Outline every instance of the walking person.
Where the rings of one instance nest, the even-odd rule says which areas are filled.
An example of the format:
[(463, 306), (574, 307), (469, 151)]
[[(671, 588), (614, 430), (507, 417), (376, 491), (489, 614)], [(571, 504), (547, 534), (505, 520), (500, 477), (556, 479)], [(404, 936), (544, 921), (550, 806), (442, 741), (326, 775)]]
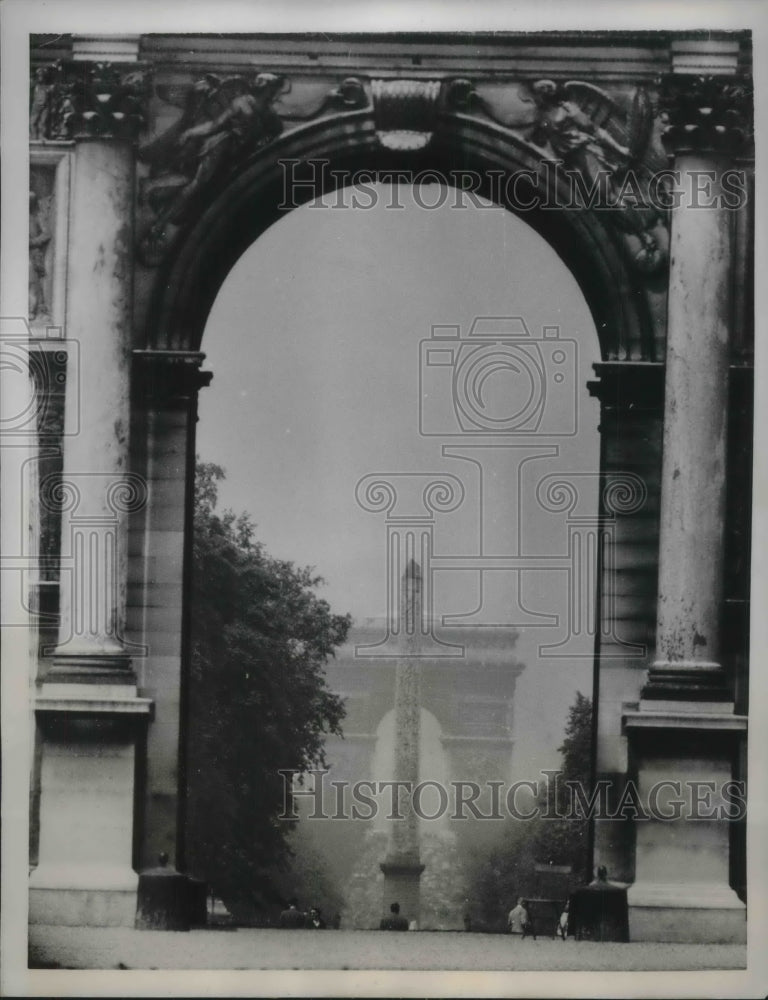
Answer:
[(530, 920), (527, 908), (523, 897), (519, 897), (516, 906), (509, 912), (507, 921), (509, 933), (515, 935), (519, 935), (524, 938), (530, 927)]

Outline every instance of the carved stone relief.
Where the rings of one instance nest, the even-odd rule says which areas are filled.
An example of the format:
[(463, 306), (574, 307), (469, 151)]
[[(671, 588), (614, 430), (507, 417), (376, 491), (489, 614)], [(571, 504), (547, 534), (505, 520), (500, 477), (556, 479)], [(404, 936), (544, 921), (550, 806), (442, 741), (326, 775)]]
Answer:
[(34, 324), (51, 323), (53, 292), (53, 225), (55, 205), (55, 169), (47, 167), (33, 166), (31, 170), (29, 198), (29, 321)]
[(330, 88), (327, 81), (301, 83), (295, 88), (284, 76), (259, 71), (250, 76), (244, 74), (223, 77), (210, 73), (186, 87), (157, 87), (158, 96), (167, 103), (182, 108), (181, 114), (171, 126), (140, 148), (139, 159), (149, 165), (149, 177), (142, 183), (141, 200), (151, 211), (153, 218), (142, 234), (139, 245), (139, 257), (148, 267), (158, 264), (170, 241), (171, 227), (182, 225), (189, 217), (199, 191), (216, 176), (222, 176), (244, 158), (270, 143), (284, 131), (284, 121), (302, 122), (327, 112), (357, 109), (368, 104), (364, 89), (358, 78), (347, 78)]
[(122, 64), (67, 61), (36, 69), (31, 79), (30, 92), (30, 138), (36, 141), (55, 141), (70, 140), (80, 137), (116, 137), (134, 139), (146, 124), (149, 92), (149, 70), (138, 63)]
[(638, 270), (647, 274), (659, 271), (666, 261), (666, 213), (648, 191), (653, 175), (667, 165), (660, 149), (653, 147), (654, 109), (650, 96), (642, 86), (635, 89), (626, 112), (605, 90), (584, 81), (556, 82), (545, 78), (531, 83), (474, 83), (466, 79), (452, 80), (446, 96), (448, 108), (464, 114), (479, 115), (509, 130), (522, 142), (533, 147), (542, 159), (561, 166), (564, 176), (581, 180), (578, 186), (565, 186), (583, 199), (572, 207), (593, 207), (605, 211), (613, 226), (626, 237), (628, 256)]
[(289, 79), (272, 73), (254, 71), (251, 75), (220, 76), (210, 73), (193, 82), (156, 87), (159, 100), (182, 111), (173, 123), (141, 147), (138, 156), (150, 169), (141, 186), (140, 203), (147, 213), (138, 248), (140, 260), (149, 267), (161, 262), (176, 229), (194, 217), (200, 191), (213, 179), (234, 172), (246, 158), (287, 132), (325, 116), (354, 111), (372, 116), (380, 146), (403, 152), (425, 149), (433, 137), (454, 116), (478, 118), (504, 128), (540, 162), (554, 166), (556, 183), (562, 187), (569, 181), (585, 203), (573, 205), (604, 212), (636, 270), (649, 275), (660, 273), (667, 259), (668, 221), (664, 206), (647, 194), (652, 177), (667, 165), (651, 98), (644, 86), (612, 95), (587, 81), (509, 81), (378, 79), (366, 81), (354, 76), (335, 82), (322, 77)]
[(30, 149), (29, 197), (28, 290), (28, 319), (36, 338), (61, 335), (47, 332), (51, 327), (61, 329), (65, 326), (66, 308), (66, 263), (68, 239), (69, 205), (70, 149), (34, 142)]

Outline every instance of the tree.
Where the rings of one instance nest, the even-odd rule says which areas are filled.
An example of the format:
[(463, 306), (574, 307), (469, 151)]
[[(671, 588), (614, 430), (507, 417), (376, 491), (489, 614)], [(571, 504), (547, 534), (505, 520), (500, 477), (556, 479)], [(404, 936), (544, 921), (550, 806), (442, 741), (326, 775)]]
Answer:
[(576, 700), (569, 710), (562, 744), (557, 748), (562, 758), (560, 772), (556, 781), (547, 782), (538, 797), (538, 802), (525, 803), (526, 813), (538, 803), (538, 816), (530, 821), (509, 820), (505, 825), (498, 843), (490, 849), (483, 849), (476, 857), (471, 880), (471, 899), (480, 925), (489, 930), (502, 930), (506, 928), (505, 916), (518, 897), (542, 894), (542, 886), (551, 879), (541, 869), (542, 864), (571, 865), (571, 875), (557, 876), (565, 888), (564, 893), (582, 881), (586, 871), (586, 851), (589, 821), (581, 814), (562, 819), (570, 812), (571, 798), (566, 782), (579, 782), (587, 798), (590, 790), (592, 734), (592, 708), (590, 700), (577, 691)]
[[(585, 797), (589, 798), (591, 777), (592, 719), (591, 700), (577, 691), (576, 700), (570, 708), (563, 743), (557, 748), (562, 757), (561, 772), (556, 781), (548, 782), (540, 799), (542, 819), (539, 825), (535, 848), (538, 861), (555, 864), (570, 864), (575, 874), (582, 875), (586, 868), (586, 854), (589, 820), (577, 811), (572, 791), (566, 783), (578, 783)], [(564, 818), (546, 818), (554, 816)]]
[(225, 477), (222, 467), (209, 463), (197, 464), (194, 518), (193, 582), (191, 596), (191, 675), (189, 689), (188, 783), (188, 866), (234, 909), (258, 908), (281, 897), (276, 871), (287, 867), (291, 855), (287, 837), (294, 823), (279, 818), (290, 790), (279, 771), (325, 767), (324, 740), (327, 733), (340, 734), (344, 703), (327, 688), (323, 666), (346, 637), (352, 620), (348, 615), (336, 615), (316, 592), (323, 580), (311, 570), (271, 557), (255, 538), (255, 527), (248, 514), (217, 513), (218, 482)]

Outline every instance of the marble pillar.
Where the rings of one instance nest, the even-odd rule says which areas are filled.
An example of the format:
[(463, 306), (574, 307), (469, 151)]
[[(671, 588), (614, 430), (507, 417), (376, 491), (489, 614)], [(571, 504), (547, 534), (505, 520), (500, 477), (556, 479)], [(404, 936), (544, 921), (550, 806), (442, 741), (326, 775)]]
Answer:
[(141, 115), (124, 114), (125, 77), (136, 80), (137, 63), (120, 67), (79, 62), (61, 69), (71, 109), (69, 127), (75, 144), (68, 255), (66, 337), (77, 344), (78, 373), (68, 372), (65, 407), (69, 424), (77, 430), (65, 439), (62, 480), (43, 501), (55, 505), (61, 518), (60, 631), (53, 661), (36, 699), (36, 716), (42, 740), (39, 859), (30, 877), (30, 918), (33, 922), (108, 925), (133, 925), (138, 878), (134, 868), (136, 774), (152, 703), (138, 694), (132, 656), (143, 652), (126, 641), (127, 541), (128, 517), (140, 513), (146, 502), (146, 481), (129, 469), (130, 367), (134, 230), (134, 149), (132, 143)]
[(727, 710), (733, 698), (720, 656), (720, 628), (723, 582), (728, 384), (732, 319), (732, 234), (736, 217), (723, 179), (748, 141), (752, 89), (727, 78), (668, 77), (661, 98), (668, 122), (663, 139), (679, 178), (680, 200), (672, 212), (666, 362), (656, 652), (644, 698), (652, 702), (698, 703), (700, 709)]
[[(631, 940), (742, 941), (746, 939), (745, 907), (729, 884), (730, 823), (734, 812), (723, 798), (733, 778), (747, 720), (734, 714), (733, 683), (721, 656), (720, 626), (722, 613), (729, 360), (731, 350), (733, 261), (732, 234), (735, 215), (724, 181), (735, 156), (742, 154), (751, 134), (751, 82), (734, 78), (673, 75), (661, 84), (660, 105), (667, 118), (663, 141), (672, 160), (682, 198), (672, 212), (661, 493), (656, 652), (637, 710), (625, 711), (624, 722), (640, 803), (652, 818), (635, 822), (635, 881), (628, 893)], [(662, 784), (668, 796), (671, 782), (679, 782), (680, 814), (673, 819), (659, 818), (656, 796)], [(697, 799), (701, 788), (708, 790), (703, 816)]]

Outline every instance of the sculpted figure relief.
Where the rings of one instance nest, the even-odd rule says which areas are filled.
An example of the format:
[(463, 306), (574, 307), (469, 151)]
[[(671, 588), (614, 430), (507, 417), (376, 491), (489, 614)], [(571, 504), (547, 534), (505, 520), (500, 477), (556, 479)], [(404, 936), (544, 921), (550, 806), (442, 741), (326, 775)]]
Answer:
[[(600, 167), (614, 171), (629, 161), (631, 154), (629, 147), (618, 142), (609, 131), (597, 122), (613, 109), (613, 101), (600, 89), (585, 83), (567, 83), (561, 88), (552, 80), (539, 80), (531, 88), (539, 113), (529, 137), (539, 146), (549, 146), (555, 156), (568, 165), (591, 175)], [(594, 119), (579, 103), (578, 96), (604, 113)]]
[(42, 319), (49, 316), (49, 306), (46, 300), (45, 283), (47, 273), (46, 264), (46, 251), (51, 235), (41, 214), (38, 196), (34, 191), (29, 191), (29, 320)]
[(648, 274), (658, 271), (666, 260), (666, 252), (658, 245), (656, 227), (665, 221), (665, 215), (646, 198), (648, 184), (652, 174), (667, 164), (651, 144), (654, 114), (650, 99), (644, 88), (636, 88), (628, 114), (601, 88), (582, 81), (556, 82), (545, 78), (532, 83), (474, 84), (468, 79), (458, 79), (451, 82), (448, 94), (449, 106), (460, 112), (481, 111), (495, 122), (537, 147), (546, 159), (560, 163), (564, 172), (582, 179), (581, 190), (586, 193), (596, 191), (599, 204), (588, 207), (608, 207), (612, 224), (630, 239), (627, 246), (635, 267)]
[[(150, 175), (143, 189), (143, 199), (157, 215), (138, 248), (145, 263), (152, 264), (168, 243), (167, 226), (184, 223), (196, 195), (204, 185), (246, 150), (253, 151), (276, 138), (282, 132), (282, 122), (271, 106), (285, 84), (284, 78), (271, 73), (259, 73), (250, 78), (241, 75), (221, 78), (214, 74), (207, 74), (186, 92), (182, 114), (178, 121), (157, 138), (139, 149), (139, 158), (150, 165)], [(161, 97), (176, 104), (174, 91), (158, 89)]]
[(30, 138), (36, 140), (41, 140), (48, 137), (52, 106), (52, 95), (53, 87), (49, 79), (49, 74), (47, 69), (41, 67), (36, 69), (32, 79), (30, 99), (30, 116), (29, 120)]
[(566, 169), (578, 171), (590, 185), (604, 175), (607, 200), (612, 207), (612, 221), (619, 230), (638, 239), (640, 246), (633, 259), (638, 269), (649, 273), (658, 269), (666, 258), (650, 230), (663, 218), (655, 208), (643, 206), (643, 188), (648, 165), (642, 162), (647, 153), (653, 119), (650, 102), (642, 87), (636, 91), (629, 115), (624, 118), (612, 99), (603, 90), (588, 83), (575, 81), (559, 86), (554, 81), (545, 79), (532, 84), (531, 89), (538, 111), (537, 121), (527, 134), (529, 139), (552, 152), (554, 158), (562, 161)]

